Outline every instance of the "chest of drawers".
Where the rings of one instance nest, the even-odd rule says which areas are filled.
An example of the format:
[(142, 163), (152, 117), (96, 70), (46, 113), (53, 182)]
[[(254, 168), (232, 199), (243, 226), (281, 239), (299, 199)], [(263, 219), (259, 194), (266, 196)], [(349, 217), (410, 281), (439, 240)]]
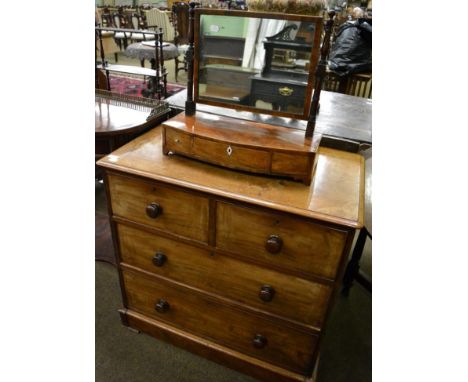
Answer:
[(98, 162), (105, 170), (112, 227), (124, 306), (120, 311), (122, 323), (265, 381), (311, 381), (317, 362), (322, 334), (355, 232), (362, 224), (363, 161), (358, 155), (326, 149), (320, 150), (314, 182), (309, 186), (298, 183), (236, 172), (181, 157), (162, 155), (161, 128), (158, 127)]

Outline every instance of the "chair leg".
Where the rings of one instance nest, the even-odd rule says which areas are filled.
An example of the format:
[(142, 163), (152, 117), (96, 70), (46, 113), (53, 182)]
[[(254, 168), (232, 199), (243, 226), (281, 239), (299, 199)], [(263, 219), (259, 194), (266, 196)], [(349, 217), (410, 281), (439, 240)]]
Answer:
[(342, 294), (345, 296), (348, 296), (354, 280), (359, 271), (360, 266), (359, 265), (361, 259), (368, 233), (367, 228), (363, 227), (360, 232), (357, 240), (350, 260), (346, 268), (343, 280)]
[(114, 54), (116, 64), (118, 61), (118, 53), (116, 52)]

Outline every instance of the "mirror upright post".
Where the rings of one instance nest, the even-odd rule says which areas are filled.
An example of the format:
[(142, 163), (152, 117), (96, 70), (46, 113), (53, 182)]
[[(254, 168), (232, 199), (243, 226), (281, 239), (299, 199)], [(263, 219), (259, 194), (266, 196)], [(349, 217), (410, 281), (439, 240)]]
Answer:
[(189, 33), (188, 31), (189, 39), (189, 47), (187, 53), (186, 52), (188, 62), (187, 89), (187, 98), (185, 106), (185, 113), (187, 116), (191, 116), (195, 114), (196, 110), (196, 105), (193, 99), (193, 90), (194, 62), (194, 16), (196, 3), (192, 0), (189, 5), (190, 5), (189, 14)]

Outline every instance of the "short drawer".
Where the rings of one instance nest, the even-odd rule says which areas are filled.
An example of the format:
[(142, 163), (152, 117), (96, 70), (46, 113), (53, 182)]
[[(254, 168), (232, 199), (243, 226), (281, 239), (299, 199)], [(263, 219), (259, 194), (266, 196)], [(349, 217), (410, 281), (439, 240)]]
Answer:
[(318, 283), (287, 275), (255, 265), (244, 263), (236, 259), (221, 255), (189, 245), (155, 235), (124, 225), (118, 224), (118, 230), (121, 258), (122, 262), (145, 270), (195, 287), (277, 315), (320, 328), (323, 322), (331, 291), (331, 287)]
[(266, 212), (262, 210), (219, 202), (216, 211), (216, 244), (217, 248), (251, 258), (264, 264), (317, 275), (332, 279), (336, 277), (339, 264), (347, 238), (347, 231), (342, 231), (287, 215)]
[(305, 95), (306, 85), (302, 86), (288, 83), (286, 84), (282, 84), (277, 82), (273, 82), (253, 79), (252, 84), (254, 97), (269, 96), (273, 99), (294, 100), (296, 101), (301, 100), (304, 102)]
[(165, 147), (167, 151), (174, 151), (181, 154), (191, 154), (192, 139), (191, 135), (182, 133), (180, 130), (169, 128), (165, 128)]
[(169, 126), (164, 126), (165, 141), (164, 148), (165, 153), (173, 152), (177, 154), (186, 155), (200, 160), (230, 168), (241, 170), (265, 173), (270, 172), (270, 154), (268, 151), (249, 148), (230, 143), (226, 141), (212, 140), (189, 135), (178, 129), (175, 129)]
[(221, 141), (216, 141), (195, 137), (194, 136), (193, 145), (193, 156), (203, 160), (234, 169), (268, 172), (270, 165), (270, 152), (239, 146)]
[(123, 275), (128, 303), (128, 307), (133, 310), (164, 322), (191, 333), (204, 337), (220, 344), (294, 371), (305, 373), (310, 365), (311, 358), (317, 342), (317, 336), (310, 333), (294, 329), (283, 325), (276, 321), (264, 319), (258, 315), (252, 314), (221, 303), (213, 298), (192, 293), (188, 289), (164, 280), (156, 281), (141, 273), (124, 270)]
[(204, 242), (208, 242), (208, 223), (209, 199), (162, 185), (119, 176), (110, 174), (108, 178), (113, 214), (136, 222), (141, 223), (178, 235)]

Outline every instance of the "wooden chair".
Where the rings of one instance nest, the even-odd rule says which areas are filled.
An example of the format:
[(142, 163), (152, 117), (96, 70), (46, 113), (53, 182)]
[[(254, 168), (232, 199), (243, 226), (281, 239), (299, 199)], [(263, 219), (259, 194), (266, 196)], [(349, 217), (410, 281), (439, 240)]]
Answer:
[(184, 57), (182, 61), (177, 56), (175, 59), (175, 77), (176, 83), (178, 78), (178, 72), (182, 70), (187, 72), (187, 64), (186, 55), (189, 45), (188, 33), (189, 21), (189, 4), (185, 2), (175, 2), (172, 7), (172, 21), (176, 32), (174, 42), (178, 49), (180, 54)]
[[(131, 29), (131, 25), (129, 20), (123, 11), (121, 7), (118, 12), (114, 13), (112, 16), (115, 28)], [(115, 32), (114, 38), (119, 46), (120, 50), (126, 49), (129, 40), (131, 36), (131, 34), (124, 32)]]
[[(146, 18), (145, 14), (140, 14), (135, 12), (130, 15), (130, 20), (131, 28), (137, 30), (147, 31), (148, 27)], [(150, 35), (143, 33), (133, 32), (130, 37), (131, 40), (137, 42), (146, 41), (150, 41), (154, 40), (154, 35)], [(144, 59), (140, 60), (141, 66), (144, 67)]]
[(174, 42), (175, 35), (175, 31), (173, 26), (170, 21), (167, 13), (156, 8), (152, 8), (149, 10), (144, 11), (146, 16), (147, 24), (149, 29), (162, 28), (164, 39), (164, 41), (170, 42)]
[(101, 26), (104, 27), (114, 27), (114, 25), (112, 15), (108, 8), (104, 8), (102, 12), (100, 14), (100, 18)]
[[(162, 29), (164, 42), (167, 42), (175, 44), (175, 40), (176, 34), (175, 29), (173, 25), (170, 21), (168, 12), (155, 8), (153, 8), (144, 12), (148, 23), (148, 28), (157, 30)], [(178, 56), (170, 58), (174, 58), (176, 69), (177, 67)], [(177, 79), (177, 69), (176, 71), (176, 81)]]
[(323, 89), (329, 91), (366, 98), (372, 98), (372, 73), (361, 73), (351, 74), (347, 76), (340, 76), (333, 72), (327, 70), (325, 78)]

